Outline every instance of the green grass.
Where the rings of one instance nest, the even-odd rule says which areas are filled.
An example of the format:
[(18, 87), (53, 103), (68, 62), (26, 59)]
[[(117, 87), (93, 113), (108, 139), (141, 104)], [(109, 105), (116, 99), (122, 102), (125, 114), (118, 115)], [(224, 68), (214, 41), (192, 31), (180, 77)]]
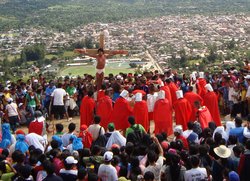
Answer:
[(56, 55), (52, 54), (48, 54), (44, 57), (47, 59), (50, 59), (54, 57), (59, 57)]
[(77, 55), (72, 51), (66, 51), (63, 53), (63, 57), (71, 57), (75, 55)]
[[(94, 66), (70, 66), (72, 67), (67, 67), (63, 69), (60, 73), (61, 76), (71, 75), (72, 76), (81, 76), (86, 73), (88, 74), (95, 75), (96, 71)], [(116, 74), (114, 75), (121, 73), (119, 72), (128, 73), (134, 73), (134, 69), (118, 68), (112, 68), (106, 67), (105, 69), (105, 73), (106, 75), (110, 73)]]

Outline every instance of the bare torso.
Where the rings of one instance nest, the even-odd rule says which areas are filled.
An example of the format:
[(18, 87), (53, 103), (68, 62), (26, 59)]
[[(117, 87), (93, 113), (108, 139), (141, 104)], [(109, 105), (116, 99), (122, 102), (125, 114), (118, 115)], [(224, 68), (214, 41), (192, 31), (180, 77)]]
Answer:
[(96, 69), (104, 69), (105, 67), (106, 61), (106, 57), (103, 53), (103, 55), (98, 55), (96, 59), (97, 59), (97, 62)]

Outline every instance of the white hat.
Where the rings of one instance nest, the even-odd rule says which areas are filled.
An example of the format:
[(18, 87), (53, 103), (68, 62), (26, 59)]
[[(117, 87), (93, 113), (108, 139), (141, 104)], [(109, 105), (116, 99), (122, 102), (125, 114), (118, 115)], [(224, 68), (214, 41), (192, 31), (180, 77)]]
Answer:
[(135, 101), (138, 102), (142, 101), (142, 93), (136, 93), (135, 96)]
[(206, 84), (205, 87), (208, 91), (212, 92), (213, 90), (212, 86), (210, 85), (212, 84)]
[(6, 87), (5, 86), (4, 91), (9, 91), (9, 89), (10, 88)]
[(37, 83), (38, 83), (38, 80), (36, 79), (32, 82)]
[(181, 90), (180, 90), (176, 91), (177, 100), (178, 99), (183, 98), (183, 91)]
[(250, 79), (250, 75), (248, 75), (243, 78), (247, 79)]
[(78, 162), (79, 161), (75, 160), (73, 156), (68, 156), (65, 160), (66, 163), (69, 164), (77, 164)]
[(10, 84), (11, 82), (12, 81), (8, 80), (6, 81), (6, 85)]
[(182, 134), (183, 132), (183, 130), (182, 125), (176, 125), (174, 128), (174, 132), (178, 132), (176, 133)]
[(199, 72), (199, 76), (200, 78), (204, 78), (204, 72)]
[(123, 80), (123, 77), (120, 75), (118, 75), (117, 78), (117, 80)]
[(223, 70), (222, 75), (228, 75), (228, 71), (227, 70)]
[(7, 98), (7, 102), (13, 102), (13, 99), (11, 98)]
[(196, 76), (197, 72), (192, 72), (191, 77), (194, 81), (196, 80)]
[(165, 99), (165, 91), (161, 90), (158, 92), (158, 99)]
[(227, 158), (231, 156), (231, 150), (224, 145), (220, 145), (219, 147), (214, 148), (214, 151), (216, 155), (222, 158)]
[(124, 98), (128, 97), (129, 92), (127, 90), (123, 90), (120, 94), (120, 96)]
[(110, 151), (106, 151), (103, 157), (104, 159), (104, 161), (111, 161), (113, 158), (113, 153)]
[(22, 103), (20, 103), (19, 102), (18, 107), (20, 107), (24, 104)]

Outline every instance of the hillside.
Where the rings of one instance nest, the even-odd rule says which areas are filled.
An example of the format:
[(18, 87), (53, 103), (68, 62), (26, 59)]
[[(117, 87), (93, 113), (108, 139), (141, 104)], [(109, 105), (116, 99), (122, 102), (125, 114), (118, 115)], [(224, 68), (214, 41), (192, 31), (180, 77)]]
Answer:
[(166, 15), (191, 14), (211, 14), (220, 13), (224, 14), (235, 13), (250, 13), (250, 0), (174, 0), (97, 0), (70, 0), (72, 1), (64, 0), (2, 0), (0, 3), (0, 30), (4, 31), (13, 28), (29, 26), (42, 26), (54, 28), (63, 31), (71, 29), (73, 27), (93, 22), (110, 22), (124, 20), (132, 18), (152, 17)]

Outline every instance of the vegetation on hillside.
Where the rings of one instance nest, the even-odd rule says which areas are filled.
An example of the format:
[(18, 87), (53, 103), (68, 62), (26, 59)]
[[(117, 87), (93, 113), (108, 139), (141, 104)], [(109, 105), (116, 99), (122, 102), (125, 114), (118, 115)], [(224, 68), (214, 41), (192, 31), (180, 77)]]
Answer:
[(73, 27), (94, 22), (109, 22), (125, 20), (133, 18), (153, 17), (165, 15), (192, 14), (236, 13), (240, 13), (242, 12), (249, 13), (250, 7), (250, 0), (171, 0), (111, 0), (107, 1), (101, 0), (71, 0), (73, 1), (63, 0), (7, 0), (0, 4), (0, 30), (3, 31), (12, 28), (16, 28), (30, 26), (42, 26), (54, 28), (63, 31), (69, 30)]

